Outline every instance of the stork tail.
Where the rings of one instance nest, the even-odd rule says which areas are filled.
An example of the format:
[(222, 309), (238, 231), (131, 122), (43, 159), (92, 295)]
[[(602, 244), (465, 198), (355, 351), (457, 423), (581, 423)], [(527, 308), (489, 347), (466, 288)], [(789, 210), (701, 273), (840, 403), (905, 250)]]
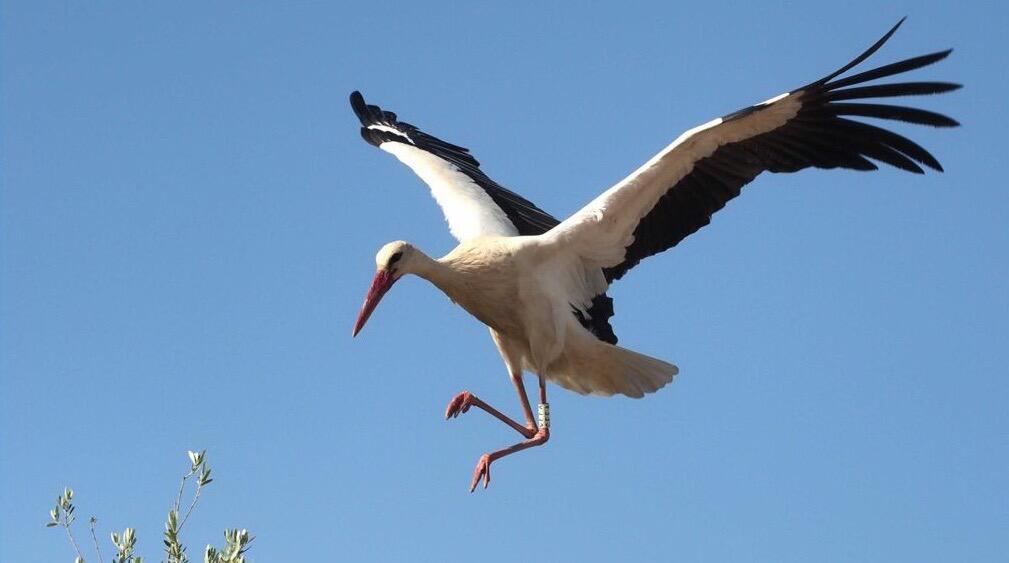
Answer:
[(567, 389), (583, 394), (591, 394), (605, 396), (621, 394), (634, 398), (640, 398), (661, 388), (671, 381), (678, 372), (678, 368), (674, 365), (624, 348), (596, 340), (589, 345), (588, 349), (566, 354), (551, 366), (547, 373), (547, 378)]

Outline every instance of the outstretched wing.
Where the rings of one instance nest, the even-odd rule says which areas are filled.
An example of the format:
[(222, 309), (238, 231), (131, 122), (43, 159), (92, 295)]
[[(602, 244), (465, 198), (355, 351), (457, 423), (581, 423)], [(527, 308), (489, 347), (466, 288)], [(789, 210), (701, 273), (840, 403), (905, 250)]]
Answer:
[[(443, 210), (451, 232), (460, 241), (483, 236), (539, 235), (556, 226), (559, 221), (524, 198), (494, 182), (480, 170), (478, 161), (465, 148), (449, 143), (423, 132), (413, 125), (398, 120), (396, 114), (366, 103), (361, 94), (355, 90), (350, 96), (351, 105), (362, 124), (361, 135), (369, 143), (392, 154), (409, 167), (429, 186), (434, 197)], [(612, 299), (602, 294), (593, 297), (590, 305), (586, 310), (576, 309), (572, 312), (581, 324), (599, 339), (612, 344), (617, 344), (617, 338), (609, 322), (614, 313)]]
[(413, 125), (398, 120), (396, 114), (366, 103), (360, 93), (356, 91), (349, 96), (351, 105), (362, 124), (361, 133), (363, 138), (372, 145), (392, 154), (409, 167), (430, 187), (432, 194), (443, 211), (452, 234), (459, 241), (485, 236), (535, 235), (545, 232), (557, 224), (557, 220), (526, 199), (498, 184), (485, 175), (468, 149), (449, 143), (423, 132)]
[(847, 77), (835, 79), (876, 52), (901, 25), (903, 19), (869, 49), (832, 74), (807, 85), (687, 131), (651, 160), (547, 234), (553, 241), (570, 246), (591, 267), (604, 267), (607, 283), (619, 278), (643, 259), (666, 250), (710, 222), (711, 217), (761, 172), (795, 172), (809, 167), (875, 170), (877, 161), (911, 172), (923, 173), (922, 165), (942, 172), (940, 163), (918, 144), (892, 131), (845, 117), (852, 116), (895, 120), (938, 127), (951, 127), (959, 124), (949, 117), (921, 109), (851, 100), (943, 93), (961, 86), (942, 82), (908, 82), (868, 85), (862, 84), (929, 65), (946, 57), (950, 50), (912, 58)]

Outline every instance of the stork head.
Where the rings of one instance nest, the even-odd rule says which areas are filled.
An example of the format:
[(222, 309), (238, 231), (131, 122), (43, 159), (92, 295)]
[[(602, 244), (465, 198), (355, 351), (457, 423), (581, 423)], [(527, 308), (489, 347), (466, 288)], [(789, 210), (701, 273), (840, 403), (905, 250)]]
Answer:
[(376, 256), (376, 273), (354, 326), (352, 335), (356, 336), (363, 327), (385, 294), (399, 278), (406, 274), (415, 273), (418, 260), (422, 254), (412, 245), (403, 241), (396, 241), (387, 244), (381, 248)]

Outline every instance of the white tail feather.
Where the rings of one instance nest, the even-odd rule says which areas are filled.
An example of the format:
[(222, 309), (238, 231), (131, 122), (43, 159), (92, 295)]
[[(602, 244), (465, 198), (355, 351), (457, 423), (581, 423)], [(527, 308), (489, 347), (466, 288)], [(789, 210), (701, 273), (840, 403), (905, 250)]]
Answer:
[(671, 381), (679, 371), (675, 365), (617, 346), (595, 340), (583, 346), (571, 347), (547, 370), (546, 377), (567, 389), (583, 394), (593, 394), (607, 396), (619, 393), (633, 398), (640, 398), (661, 388)]

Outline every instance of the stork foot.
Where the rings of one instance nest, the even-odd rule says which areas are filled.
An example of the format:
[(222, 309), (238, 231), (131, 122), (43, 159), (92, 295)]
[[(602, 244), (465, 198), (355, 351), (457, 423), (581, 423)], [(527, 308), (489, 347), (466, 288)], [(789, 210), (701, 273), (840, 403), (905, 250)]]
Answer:
[(475, 398), (476, 397), (466, 390), (456, 395), (449, 403), (446, 409), (445, 415), (445, 419), (456, 418), (461, 414), (467, 412), (471, 407)]
[(470, 492), (473, 493), (482, 479), (483, 483), (484, 490), (489, 486), (490, 478), (490, 467), (492, 462), (503, 457), (528, 448), (542, 445), (548, 441), (551, 433), (547, 427), (540, 427), (531, 438), (507, 448), (491, 453), (485, 454), (480, 457), (474, 470), (470, 488)]
[(484, 454), (479, 459), (473, 474), (470, 490), (472, 494), (481, 480), (483, 480), (483, 488), (485, 489), (489, 486), (491, 459), (490, 454)]

